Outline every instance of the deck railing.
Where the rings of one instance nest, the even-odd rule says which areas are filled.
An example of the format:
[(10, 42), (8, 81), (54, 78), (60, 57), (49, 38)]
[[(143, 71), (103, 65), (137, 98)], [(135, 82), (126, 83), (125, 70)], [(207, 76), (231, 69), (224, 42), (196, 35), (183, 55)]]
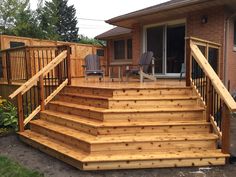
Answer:
[(20, 83), (21, 82), (23, 83), (37, 73), (40, 69), (40, 62), (42, 66), (42, 67), (46, 66), (56, 56), (56, 52), (58, 51), (58, 46), (22, 46), (24, 47), (20, 47), (3, 50), (1, 51), (2, 59), (2, 66), (3, 76), (2, 80), (7, 82), (8, 84), (12, 84), (12, 82), (16, 82)]
[[(9, 96), (12, 99), (17, 97), (18, 117), (18, 123), (19, 131), (24, 131), (24, 128), (30, 120), (32, 120), (39, 112), (44, 110), (47, 103), (55, 97), (59, 91), (63, 89), (68, 83), (69, 85), (71, 81), (70, 64), (70, 50), (69, 46), (60, 46), (56, 48), (54, 59), (52, 55), (51, 61), (47, 61), (47, 58), (38, 59), (38, 62), (35, 68), (39, 68), (38, 70), (34, 69), (35, 73), (34, 75)], [(33, 51), (36, 51), (35, 47)], [(40, 52), (38, 51), (38, 57)]]
[[(220, 137), (220, 142), (223, 153), (230, 153), (230, 141), (229, 143), (230, 135), (230, 123), (231, 113), (236, 111), (236, 103), (231, 95), (220, 79), (220, 78), (217, 74), (219, 71), (217, 67), (213, 67), (208, 60), (211, 55), (209, 51), (213, 49), (217, 55), (215, 59), (219, 62), (219, 58), (221, 49), (221, 45), (219, 44), (204, 40), (190, 37), (186, 39), (187, 52), (186, 73), (186, 82), (187, 86), (194, 86), (197, 92), (201, 97), (206, 107), (206, 115), (207, 121), (211, 122), (214, 130)], [(203, 46), (205, 48), (200, 48)]]

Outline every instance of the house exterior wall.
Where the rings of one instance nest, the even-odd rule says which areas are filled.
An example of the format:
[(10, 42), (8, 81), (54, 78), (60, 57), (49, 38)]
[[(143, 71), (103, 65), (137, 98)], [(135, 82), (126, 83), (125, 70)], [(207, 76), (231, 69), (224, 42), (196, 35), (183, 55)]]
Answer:
[[(224, 53), (224, 39), (225, 31), (224, 33), (225, 25), (225, 17), (226, 19), (225, 12), (225, 8), (222, 6), (218, 6), (220, 7), (215, 7), (207, 9), (200, 11), (193, 12), (188, 15), (187, 16), (187, 36), (191, 36), (207, 40), (218, 43), (222, 45), (220, 56), (219, 67), (220, 71), (219, 74), (221, 78), (222, 79), (223, 79), (224, 69), (224, 63), (223, 59)], [(201, 23), (201, 19), (205, 15), (208, 19), (208, 21), (205, 25)]]
[(226, 64), (227, 70), (227, 75), (226, 79), (230, 81), (230, 91), (232, 92), (236, 92), (236, 50), (234, 48), (234, 20), (230, 20), (229, 23), (228, 39), (227, 48), (227, 66)]

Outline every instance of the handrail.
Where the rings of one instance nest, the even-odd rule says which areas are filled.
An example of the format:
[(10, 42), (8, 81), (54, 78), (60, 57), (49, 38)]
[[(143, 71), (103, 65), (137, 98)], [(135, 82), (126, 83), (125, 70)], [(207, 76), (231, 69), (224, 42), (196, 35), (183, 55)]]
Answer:
[(190, 46), (192, 54), (197, 62), (205, 73), (208, 76), (217, 92), (220, 96), (223, 101), (224, 99), (225, 104), (227, 105), (231, 112), (235, 112), (236, 110), (236, 103), (231, 95), (218, 76), (206, 59), (204, 55), (202, 53), (197, 46), (197, 45), (192, 42), (190, 42)]
[[(45, 61), (38, 58), (37, 62), (38, 66), (37, 66), (40, 70), (32, 77), (15, 91), (9, 96), (12, 99), (17, 96), (18, 123), (19, 131), (22, 132), (24, 131), (24, 127), (35, 117), (37, 116), (39, 112), (45, 110), (45, 106), (67, 85), (71, 83), (70, 60), (70, 50), (69, 46), (60, 46), (55, 49), (55, 58), (45, 65)], [(33, 49), (38, 53), (42, 48)], [(36, 64), (36, 62), (33, 63)]]
[(65, 51), (61, 53), (55, 58), (46, 66), (37, 73), (30, 79), (24, 84), (21, 86), (9, 96), (12, 99), (18, 95), (18, 94), (22, 92), (24, 93), (30, 89), (38, 80), (41, 75), (45, 76), (48, 72), (58, 64), (66, 57), (67, 53), (67, 51)]
[(204, 44), (208, 44), (213, 45), (219, 47), (223, 46), (222, 45), (218, 43), (216, 43), (211, 41), (198, 38), (194, 37), (187, 37), (184, 39), (188, 40), (186, 39), (197, 42)]

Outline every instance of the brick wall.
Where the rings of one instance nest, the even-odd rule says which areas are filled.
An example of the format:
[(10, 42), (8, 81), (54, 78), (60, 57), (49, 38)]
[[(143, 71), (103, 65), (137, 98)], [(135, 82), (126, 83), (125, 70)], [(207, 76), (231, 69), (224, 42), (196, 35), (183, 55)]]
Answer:
[[(220, 74), (221, 79), (223, 79), (223, 68), (224, 70), (223, 62), (224, 50), (223, 52), (224, 36), (225, 16), (225, 8), (221, 6), (217, 7), (215, 7), (199, 11), (194, 12), (187, 15), (187, 36), (191, 36), (219, 43), (223, 46), (222, 47), (219, 64)], [(201, 21), (201, 17), (202, 17), (205, 16), (208, 18), (208, 22), (206, 24), (202, 24)]]
[(234, 24), (232, 19), (229, 24), (229, 33), (228, 40), (227, 60), (227, 66), (226, 64), (227, 70), (227, 78), (226, 76), (227, 81), (230, 80), (230, 85), (231, 83), (230, 90), (232, 92), (236, 92), (236, 51), (233, 50), (234, 44)]
[(141, 28), (140, 24), (134, 24), (133, 26), (132, 35), (132, 39), (133, 55), (133, 64), (138, 64), (140, 58), (141, 52), (141, 45), (142, 47), (141, 38)]

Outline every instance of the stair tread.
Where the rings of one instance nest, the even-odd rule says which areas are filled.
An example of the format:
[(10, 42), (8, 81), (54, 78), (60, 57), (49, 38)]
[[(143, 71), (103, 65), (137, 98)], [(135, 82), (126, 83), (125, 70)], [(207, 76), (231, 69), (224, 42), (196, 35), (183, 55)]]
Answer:
[(148, 121), (130, 122), (124, 122), (122, 121), (114, 123), (112, 122), (102, 122), (95, 119), (91, 119), (84, 117), (81, 116), (68, 114), (55, 111), (47, 110), (42, 112), (45, 113), (45, 114), (58, 117), (71, 121), (83, 124), (89, 125), (95, 127), (118, 127), (137, 126), (146, 126), (171, 125), (210, 125), (210, 123), (203, 120), (195, 121), (192, 120), (188, 121)]
[(123, 135), (112, 135), (96, 136), (92, 135), (70, 128), (53, 123), (43, 120), (38, 119), (40, 120), (37, 120), (31, 121), (31, 124), (37, 125), (61, 134), (63, 134), (67, 136), (87, 142), (95, 144), (96, 143), (109, 143), (130, 142), (136, 142), (161, 141), (172, 141), (203, 140), (215, 140), (219, 137), (215, 134), (209, 133), (203, 133), (199, 134), (193, 133), (184, 134), (186, 133), (180, 134), (173, 133), (159, 134), (155, 134), (149, 133), (143, 134)]
[[(122, 86), (117, 87), (117, 85), (112, 85), (104, 83), (100, 83), (98, 89), (113, 90), (148, 90), (152, 89), (156, 90), (165, 89), (192, 89), (192, 87), (190, 86), (173, 85), (158, 85), (158, 87), (154, 86), (150, 86), (150, 84), (147, 88), (145, 84), (141, 84), (144, 86), (139, 85), (141, 86), (137, 87), (136, 83), (135, 86), (129, 85), (121, 87)], [(96, 89), (97, 85), (85, 85), (84, 83), (80, 85), (74, 85), (66, 86), (69, 88), (89, 88)]]
[(81, 150), (81, 149), (75, 148), (62, 142), (46, 136), (40, 134), (32, 131), (31, 130), (27, 130), (23, 132), (18, 132), (19, 135), (25, 137), (34, 141), (45, 146), (55, 150), (65, 155), (66, 156), (70, 156), (75, 159), (77, 160), (81, 160), (87, 156), (88, 154), (88, 153)]
[(200, 97), (196, 96), (181, 95), (169, 96), (162, 95), (154, 96), (140, 96), (142, 97), (136, 96), (122, 96), (114, 98), (110, 97), (99, 96), (95, 95), (90, 95), (74, 93), (62, 93), (59, 95), (72, 96), (77, 97), (90, 98), (106, 100), (113, 101), (129, 101), (135, 100), (139, 101), (144, 100), (188, 100), (197, 99)]
[(161, 159), (159, 160), (170, 159), (191, 159), (202, 158), (200, 159), (209, 158), (224, 158), (229, 156), (228, 154), (224, 154), (218, 149), (216, 150), (192, 150), (176, 151), (172, 150), (165, 152), (146, 151), (134, 152), (130, 152), (120, 151), (115, 153), (113, 152), (105, 154), (92, 154), (83, 159), (84, 161), (89, 162), (93, 162), (100, 161), (98, 162), (107, 161), (119, 161), (130, 160), (128, 161), (137, 160), (147, 160), (145, 159), (151, 160), (155, 160)]
[(52, 149), (65, 156), (73, 159), (78, 160), (81, 162), (95, 162), (116, 161), (139, 160), (172, 159), (188, 159), (195, 158), (193, 159), (200, 158), (222, 158), (230, 156), (227, 154), (223, 154), (219, 149), (217, 150), (200, 150), (176, 151), (172, 150), (165, 152), (146, 151), (132, 152), (121, 151), (101, 153), (95, 153), (89, 154), (79, 149), (45, 136), (38, 133), (33, 132), (29, 130), (25, 130), (27, 131), (21, 132), (19, 134), (20, 136), (24, 137), (44, 146), (48, 148)]
[(169, 107), (163, 108), (156, 108), (132, 109), (112, 109), (100, 108), (91, 106), (83, 105), (79, 105), (77, 104), (64, 101), (53, 101), (49, 103), (58, 105), (63, 106), (74, 108), (76, 108), (93, 111), (106, 113), (110, 113), (117, 112), (115, 113), (124, 112), (169, 112), (189, 111), (201, 111), (206, 109), (203, 107), (198, 106), (194, 107), (187, 107), (173, 108)]

